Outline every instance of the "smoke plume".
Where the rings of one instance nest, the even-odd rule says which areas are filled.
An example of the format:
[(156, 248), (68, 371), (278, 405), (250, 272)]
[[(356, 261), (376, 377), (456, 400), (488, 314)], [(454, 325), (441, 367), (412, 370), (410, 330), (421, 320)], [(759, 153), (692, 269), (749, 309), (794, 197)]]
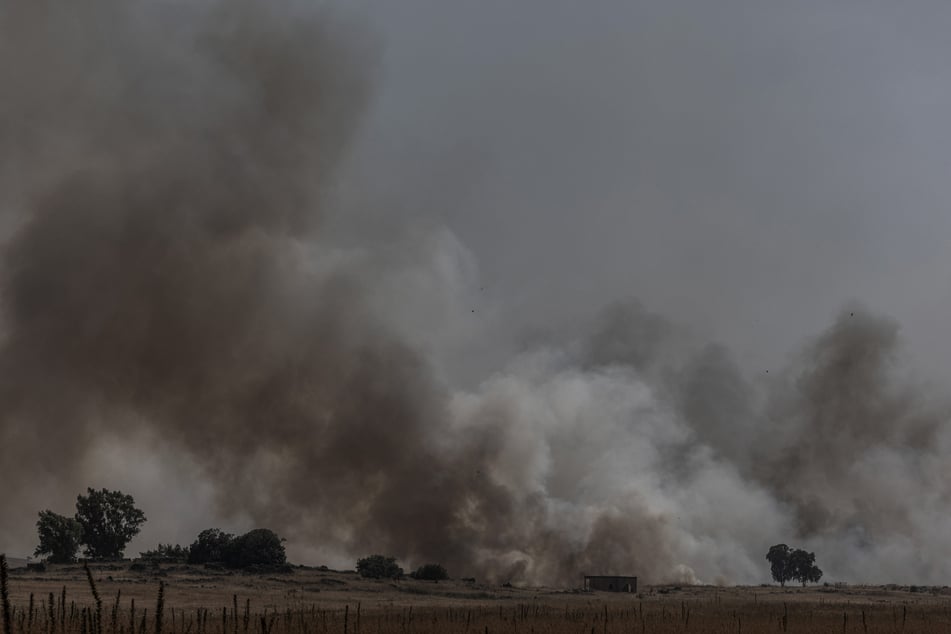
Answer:
[[(571, 584), (581, 572), (637, 574), (650, 581), (754, 581), (764, 579), (763, 556), (772, 542), (798, 542), (814, 550), (828, 574), (873, 580), (937, 580), (947, 571), (930, 563), (929, 550), (947, 546), (946, 408), (900, 374), (898, 327), (858, 307), (849, 308), (781, 373), (750, 379), (721, 346), (699, 344), (676, 324), (632, 301), (607, 307), (581, 336), (534, 342), (474, 388), (455, 388), (406, 325), (407, 305), (436, 306), (476, 278), (463, 247), (446, 232), (430, 235), (433, 261), (463, 275), (432, 273), (435, 283), (409, 283), (419, 271), (439, 268), (424, 256), (397, 275), (385, 270), (386, 255), (334, 244), (321, 224), (334, 213), (335, 177), (374, 90), (377, 44), (364, 30), (328, 10), (293, 2), (132, 3), (98, 0), (79, 7), (55, 2), (9, 3), (0, 10), (0, 177), (3, 213), (0, 474), (9, 508), (0, 521), (0, 541), (27, 544), (34, 511), (69, 504), (109, 445), (126, 454), (129, 474), (154, 459), (195, 475), (222, 522), (239, 520), (272, 528), (289, 538), (292, 553), (329, 553), (344, 561), (375, 552), (397, 555), (407, 566), (438, 560), (456, 574), (529, 583)], [(175, 482), (158, 480), (138, 496), (152, 519), (175, 507)]]

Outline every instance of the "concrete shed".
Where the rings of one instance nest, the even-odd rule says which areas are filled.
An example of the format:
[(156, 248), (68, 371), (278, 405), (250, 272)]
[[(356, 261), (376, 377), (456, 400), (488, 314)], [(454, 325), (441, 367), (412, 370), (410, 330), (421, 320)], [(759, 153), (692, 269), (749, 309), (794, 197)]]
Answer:
[(593, 575), (584, 575), (584, 589), (601, 591), (637, 593), (637, 576), (615, 576)]

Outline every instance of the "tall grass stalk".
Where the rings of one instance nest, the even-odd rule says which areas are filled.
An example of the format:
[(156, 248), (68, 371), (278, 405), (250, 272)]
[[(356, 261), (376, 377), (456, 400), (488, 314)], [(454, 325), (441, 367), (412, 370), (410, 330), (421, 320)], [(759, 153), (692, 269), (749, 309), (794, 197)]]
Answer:
[(94, 623), (88, 629), (96, 634), (103, 634), (102, 629), (102, 600), (95, 583), (91, 570), (86, 562), (84, 562), (84, 568), (91, 591), (96, 603), (96, 610), (94, 618)]
[(0, 554), (0, 602), (2, 602), (2, 619), (4, 630), (4, 634), (13, 634), (12, 627), (12, 613), (9, 599), (8, 578), (8, 566), (6, 558), (4, 554)]
[(112, 608), (111, 615), (111, 634), (118, 634), (118, 614), (121, 598), (121, 589), (117, 591), (115, 600)]
[(156, 605), (155, 626), (155, 634), (162, 634), (164, 603), (165, 586), (164, 582), (160, 581)]

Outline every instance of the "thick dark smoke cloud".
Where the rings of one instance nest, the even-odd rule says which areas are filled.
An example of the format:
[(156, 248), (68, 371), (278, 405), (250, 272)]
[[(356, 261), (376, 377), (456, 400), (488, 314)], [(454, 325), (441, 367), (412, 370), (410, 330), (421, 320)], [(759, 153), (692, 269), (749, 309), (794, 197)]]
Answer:
[[(15, 98), (5, 105), (7, 182), (24, 185), (9, 203), (22, 218), (4, 252), (4, 446), (18, 448), (4, 462), (4, 482), (27, 508), (45, 487), (57, 489), (82, 481), (86, 453), (103, 436), (131, 437), (141, 425), (189, 456), (212, 482), (221, 513), (244, 513), (299, 540), (330, 544), (350, 552), (382, 551), (418, 561), (427, 558), (484, 574), (529, 574), (522, 559), (509, 556), (515, 542), (546, 563), (538, 569), (552, 579), (565, 579), (570, 570), (551, 561), (585, 551), (544, 526), (546, 506), (537, 491), (516, 492), (491, 476), (491, 464), (501, 450), (505, 420), (490, 420), (448, 437), (448, 394), (431, 379), (425, 360), (387, 332), (386, 324), (365, 310), (359, 280), (310, 272), (300, 246), (317, 233), (327, 188), (371, 85), (364, 50), (354, 50), (331, 16), (289, 4), (233, 3), (175, 10), (174, 20), (158, 9), (102, 1), (84, 11), (41, 4), (11, 8), (3, 18), (4, 84)], [(603, 518), (597, 531), (605, 533), (619, 520)]]
[(374, 92), (378, 45), (367, 32), (333, 12), (294, 2), (130, 3), (100, 0), (79, 7), (51, 2), (13, 3), (0, 9), (0, 173), (5, 237), (2, 254), (3, 337), (0, 352), (0, 474), (9, 510), (0, 520), (0, 542), (29, 548), (34, 511), (47, 507), (68, 511), (72, 496), (107, 470), (115, 479), (95, 485), (131, 488), (154, 521), (182, 511), (226, 525), (265, 525), (289, 537), (292, 553), (343, 562), (375, 551), (398, 555), (408, 566), (438, 560), (460, 575), (538, 583), (573, 583), (580, 572), (636, 573), (649, 580), (756, 581), (764, 576), (762, 556), (775, 541), (800, 542), (816, 550), (830, 575), (935, 581), (944, 573), (918, 554), (947, 545), (945, 467), (947, 409), (900, 374), (898, 327), (858, 307), (848, 309), (786, 368), (767, 377), (746, 377), (725, 347), (700, 343), (688, 330), (632, 300), (609, 306), (577, 337), (538, 337), (473, 388), (455, 387), (415, 321), (433, 319), (467, 325), (473, 293), (483, 292), (471, 254), (445, 229), (397, 234), (386, 248), (335, 241), (325, 224), (342, 212), (335, 199), (338, 172)]
[[(52, 171), (42, 159), (65, 145), (76, 159), (57, 173), (42, 173), (24, 197), (24, 220), (4, 253), (4, 304), (7, 334), (3, 351), (7, 440), (30, 464), (5, 463), (5, 479), (17, 491), (44, 472), (76, 482), (87, 446), (102, 434), (126, 434), (133, 425), (146, 425), (196, 459), (218, 488), (222, 510), (246, 510), (256, 519), (288, 530), (312, 517), (333, 518), (353, 532), (341, 542), (416, 555), (424, 545), (444, 557), (458, 482), (430, 474), (448, 472), (447, 456), (433, 445), (441, 405), (421, 360), (362, 312), (358, 289), (342, 278), (324, 280), (305, 274), (296, 247), (318, 224), (324, 192), (370, 86), (362, 50), (351, 51), (330, 18), (286, 4), (234, 3), (189, 10), (195, 25), (177, 15), (164, 29), (139, 29), (146, 20), (162, 19), (162, 13), (104, 1), (89, 11), (34, 5), (5, 15), (6, 70), (18, 99), (5, 114), (11, 134), (25, 137), (13, 158), (39, 157), (26, 171)], [(56, 44), (44, 57), (18, 42)], [(311, 537), (326, 538), (321, 527)]]

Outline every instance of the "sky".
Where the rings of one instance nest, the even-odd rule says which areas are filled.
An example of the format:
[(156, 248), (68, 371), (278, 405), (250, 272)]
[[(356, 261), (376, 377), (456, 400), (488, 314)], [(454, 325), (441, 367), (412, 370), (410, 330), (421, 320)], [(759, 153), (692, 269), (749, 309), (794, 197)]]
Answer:
[(942, 3), (799, 2), (792, 4), (745, 2), (410, 2), (356, 3), (382, 39), (381, 83), (360, 143), (358, 163), (378, 177), (374, 186), (401, 200), (400, 209), (448, 227), (477, 259), (481, 275), (505, 309), (507, 322), (559, 325), (619, 297), (633, 296), (709, 338), (725, 341), (750, 370), (777, 366), (800, 341), (823, 327), (845, 302), (856, 299), (901, 321), (910, 349), (925, 367), (947, 379), (949, 350), (942, 319), (951, 306), (946, 240), (951, 224), (945, 205), (951, 144), (943, 122), (951, 97), (944, 35), (951, 13)]
[(951, 497), (944, 459), (951, 442), (946, 391), (951, 375), (944, 316), (951, 310), (951, 215), (943, 210), (951, 152), (945, 120), (951, 100), (947, 37), (951, 8), (939, 2), (638, 2), (353, 0), (345, 3), (97, 0), (82, 8), (45, 3), (0, 9), (0, 137), (8, 140), (0, 156), (0, 309), (2, 313), (0, 443), (14, 514), (0, 519), (0, 548), (19, 556), (34, 548), (33, 513), (45, 507), (65, 513), (86, 485), (132, 492), (150, 517), (130, 554), (167, 542), (187, 543), (210, 525), (237, 532), (265, 524), (287, 537), (292, 560), (343, 567), (370, 552), (390, 552), (410, 567), (436, 559), (461, 575), (521, 583), (566, 584), (581, 571), (639, 575), (650, 582), (760, 583), (769, 579), (764, 552), (780, 540), (812, 550), (831, 580), (940, 583), (951, 569), (924, 554), (949, 547)]

